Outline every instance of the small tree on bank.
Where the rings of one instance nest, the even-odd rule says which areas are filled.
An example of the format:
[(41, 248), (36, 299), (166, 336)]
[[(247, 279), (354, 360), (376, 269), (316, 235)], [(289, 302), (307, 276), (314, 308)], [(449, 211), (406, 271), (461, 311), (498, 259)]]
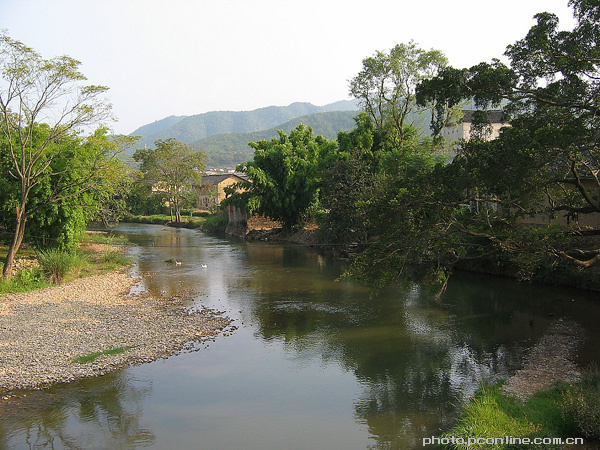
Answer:
[[(81, 127), (95, 124), (110, 117), (110, 105), (100, 98), (107, 88), (102, 86), (80, 85), (86, 79), (78, 70), (79, 62), (67, 55), (46, 60), (26, 45), (0, 33), (0, 119), (1, 151), (9, 167), (9, 174), (18, 184), (19, 194), (14, 209), (14, 231), (3, 269), (3, 277), (10, 278), (15, 256), (23, 241), (27, 220), (47, 204), (58, 204), (78, 195), (83, 191), (90, 190), (99, 182), (98, 177), (112, 156), (107, 149), (99, 148), (82, 161), (66, 157), (73, 150), (72, 143), (74, 134), (80, 131)], [(35, 188), (47, 182), (49, 187), (48, 194), (42, 203), (38, 202), (32, 207), (31, 196)], [(59, 159), (63, 159), (64, 164), (55, 164)], [(48, 123), (40, 128), (40, 121)]]
[(156, 149), (138, 149), (134, 155), (134, 160), (141, 163), (141, 171), (143, 175), (143, 182), (150, 191), (160, 196), (162, 200), (168, 202), (172, 213), (172, 219), (177, 223), (181, 223), (181, 208), (188, 201), (193, 193), (193, 185), (200, 185), (202, 174), (205, 168), (204, 160), (206, 156), (203, 152), (197, 151), (173, 138), (168, 139), (155, 141)]

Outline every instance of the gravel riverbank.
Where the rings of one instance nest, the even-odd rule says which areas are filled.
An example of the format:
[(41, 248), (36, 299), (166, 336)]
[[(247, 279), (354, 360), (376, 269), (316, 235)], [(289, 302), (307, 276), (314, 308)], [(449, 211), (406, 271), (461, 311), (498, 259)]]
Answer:
[[(181, 298), (159, 299), (146, 295), (128, 296), (130, 289), (138, 281), (122, 271), (78, 279), (68, 284), (23, 294), (0, 295), (0, 392), (21, 389), (38, 389), (57, 383), (105, 374), (114, 370), (167, 357), (217, 334), (230, 324), (231, 320), (209, 310), (189, 312)], [(122, 353), (101, 356), (90, 362), (84, 363), (73, 362), (75, 358), (118, 348), (129, 348)]]
[(550, 388), (554, 384), (560, 382), (574, 383), (579, 380), (581, 374), (574, 361), (577, 351), (585, 339), (584, 330), (579, 324), (573, 321), (561, 318), (551, 323), (539, 342), (533, 347), (526, 357), (524, 367), (511, 377), (503, 387), (504, 391), (524, 400), (529, 398), (539, 391)]

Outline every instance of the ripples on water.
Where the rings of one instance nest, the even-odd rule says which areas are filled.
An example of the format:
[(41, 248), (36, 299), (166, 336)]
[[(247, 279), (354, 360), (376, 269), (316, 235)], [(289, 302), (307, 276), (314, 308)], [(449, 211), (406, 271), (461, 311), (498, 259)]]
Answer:
[[(142, 287), (161, 296), (193, 291), (195, 299), (189, 306), (203, 305), (225, 311), (239, 328), (232, 336), (219, 338), (198, 351), (39, 392), (26, 392), (0, 403), (0, 448), (175, 448), (314, 449), (420, 448), (422, 438), (436, 435), (454, 421), (457, 403), (473, 393), (479, 383), (509, 376), (519, 366), (524, 350), (536, 342), (552, 319), (568, 315), (586, 327), (588, 342), (580, 354), (581, 364), (597, 360), (600, 346), (596, 326), (600, 311), (594, 295), (567, 289), (548, 288), (495, 278), (460, 274), (453, 279), (440, 303), (425, 288), (391, 289), (372, 299), (365, 288), (348, 281), (335, 281), (344, 267), (311, 249), (294, 246), (250, 243), (213, 238), (196, 231), (141, 225), (121, 225), (116, 229), (138, 245), (130, 250), (137, 262), (134, 273), (146, 275)], [(170, 259), (181, 261), (180, 265), (164, 262)]]

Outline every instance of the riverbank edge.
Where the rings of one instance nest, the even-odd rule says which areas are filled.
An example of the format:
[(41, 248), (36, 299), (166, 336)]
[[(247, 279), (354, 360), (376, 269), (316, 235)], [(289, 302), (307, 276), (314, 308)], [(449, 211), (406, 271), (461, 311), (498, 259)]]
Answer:
[[(53, 385), (106, 374), (113, 371), (170, 357), (184, 351), (198, 350), (199, 344), (224, 332), (230, 326), (233, 331), (232, 321), (222, 313), (204, 308), (190, 310), (185, 302), (192, 297), (190, 293), (167, 298), (156, 298), (145, 292), (138, 295), (130, 295), (131, 288), (140, 282), (140, 278), (134, 278), (124, 270), (77, 279), (67, 284), (24, 293), (6, 294), (0, 297), (0, 392), (5, 400), (25, 389), (44, 389)], [(101, 355), (86, 363), (74, 362), (78, 358), (115, 349), (125, 349), (121, 353)]]
[[(460, 438), (464, 443), (481, 438), (503, 438), (507, 436), (520, 439), (585, 437), (581, 427), (581, 414), (567, 415), (566, 405), (573, 396), (578, 397), (575, 408), (582, 408), (580, 394), (582, 388), (579, 385), (583, 377), (598, 379), (597, 369), (583, 373), (574, 362), (579, 349), (585, 341), (585, 333), (581, 325), (567, 318), (560, 318), (550, 324), (543, 335), (524, 357), (523, 367), (506, 380), (490, 385), (484, 385), (462, 405), (462, 411), (455, 425), (438, 438), (455, 442)], [(486, 447), (477, 445), (471, 446), (455, 443), (442, 448), (461, 449)], [(547, 448), (571, 448), (551, 446)]]
[[(533, 282), (551, 286), (562, 286), (598, 292), (600, 288), (600, 266), (587, 268), (583, 271), (580, 267), (567, 263), (557, 264), (552, 260), (542, 262), (529, 273), (525, 275), (517, 260), (513, 260), (508, 254), (502, 259), (490, 257), (458, 262), (453, 270), (510, 278), (524, 282)], [(351, 244), (332, 250), (333, 246), (319, 241), (318, 228), (315, 224), (290, 232), (286, 232), (280, 227), (265, 227), (241, 226), (237, 224), (230, 224), (225, 231), (226, 235), (249, 241), (284, 243), (309, 246), (320, 250), (337, 258), (351, 261), (357, 254), (357, 244)]]

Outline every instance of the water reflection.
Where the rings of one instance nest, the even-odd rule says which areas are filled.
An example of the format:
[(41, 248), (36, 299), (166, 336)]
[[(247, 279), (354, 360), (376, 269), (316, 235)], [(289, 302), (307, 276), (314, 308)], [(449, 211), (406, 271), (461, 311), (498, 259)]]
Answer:
[(94, 380), (83, 380), (77, 383), (61, 385), (46, 391), (21, 392), (16, 398), (0, 403), (0, 448), (66, 448), (70, 449), (89, 448), (111, 448), (128, 449), (151, 445), (155, 439), (154, 433), (141, 422), (143, 412), (141, 405), (143, 397), (151, 395), (152, 387), (147, 383), (141, 383), (128, 377), (125, 372), (115, 372), (103, 377), (103, 383), (98, 383)]
[[(140, 245), (134, 251), (140, 273), (150, 274), (143, 285), (156, 294), (172, 295), (185, 290), (196, 292), (190, 306), (201, 304), (227, 311), (241, 328), (233, 336), (221, 339), (208, 349), (72, 385), (66, 385), (0, 404), (0, 444), (9, 448), (16, 443), (66, 448), (91, 447), (124, 448), (143, 447), (202, 448), (420, 448), (422, 438), (435, 435), (452, 424), (459, 401), (472, 393), (480, 382), (507, 376), (519, 367), (523, 351), (538, 339), (552, 320), (567, 315), (588, 329), (588, 340), (580, 362), (597, 360), (600, 340), (595, 325), (600, 311), (594, 295), (464, 274), (453, 279), (442, 302), (418, 287), (388, 290), (372, 300), (365, 288), (348, 281), (335, 282), (344, 267), (313, 250), (292, 246), (237, 242), (211, 238), (197, 232), (147, 226), (122, 226), (120, 230)], [(169, 259), (181, 260), (181, 265), (168, 264)]]
[[(519, 367), (523, 350), (537, 340), (555, 315), (549, 309), (557, 308), (567, 312), (562, 306), (548, 304), (555, 301), (556, 293), (543, 305), (530, 301), (551, 290), (538, 286), (520, 285), (511, 280), (480, 279), (469, 275), (458, 275), (450, 285), (442, 302), (435, 302), (432, 294), (415, 286), (411, 289), (386, 291), (373, 300), (364, 289), (349, 282), (335, 283), (332, 272), (320, 277), (314, 275), (314, 265), (319, 256), (294, 247), (267, 248), (256, 246), (247, 248), (249, 264), (275, 263), (278, 269), (255, 273), (249, 287), (260, 296), (251, 305), (253, 318), (258, 326), (257, 335), (266, 342), (280, 341), (285, 349), (305, 358), (317, 357), (326, 362), (335, 361), (348, 371), (352, 372), (365, 388), (355, 405), (355, 413), (358, 420), (367, 425), (378, 446), (386, 448), (409, 448), (420, 445), (423, 436), (434, 435), (449, 425), (455, 416), (457, 404), (476, 390), (480, 383), (507, 377)], [(323, 261), (318, 261), (319, 270), (323, 274)]]

